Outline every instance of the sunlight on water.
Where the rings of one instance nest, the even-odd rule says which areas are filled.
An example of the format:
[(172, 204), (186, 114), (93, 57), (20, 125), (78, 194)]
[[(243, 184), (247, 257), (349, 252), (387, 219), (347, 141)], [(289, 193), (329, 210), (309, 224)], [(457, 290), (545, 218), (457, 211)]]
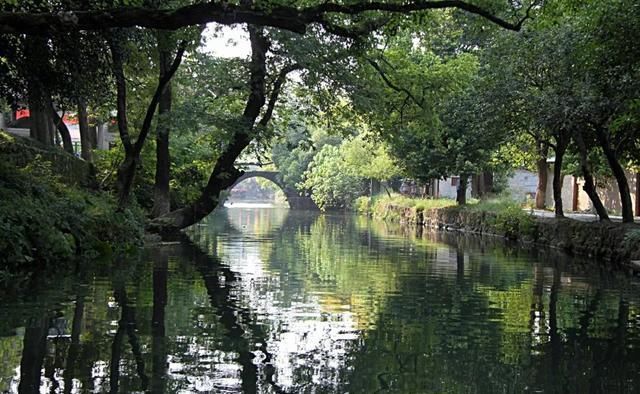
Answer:
[(224, 203), (224, 207), (230, 209), (251, 209), (272, 208), (276, 208), (277, 206), (276, 204), (270, 203), (243, 202), (230, 202), (228, 201)]
[(219, 211), (188, 232), (192, 242), (172, 243), (149, 248), (141, 262), (90, 263), (91, 271), (52, 278), (28, 293), (0, 303), (0, 392), (39, 392), (268, 393), (402, 393), (639, 392), (640, 309), (638, 280), (546, 250), (527, 251), (504, 245), (501, 240), (419, 232), (358, 217), (304, 213), (283, 209), (234, 206)]

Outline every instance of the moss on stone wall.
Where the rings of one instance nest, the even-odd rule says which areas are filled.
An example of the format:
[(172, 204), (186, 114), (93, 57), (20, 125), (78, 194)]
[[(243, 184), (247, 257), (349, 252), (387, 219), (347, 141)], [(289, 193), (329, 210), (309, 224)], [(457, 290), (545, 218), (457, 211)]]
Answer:
[(8, 163), (20, 168), (24, 167), (37, 160), (45, 160), (51, 164), (52, 171), (68, 184), (75, 184), (85, 186), (90, 186), (95, 183), (91, 164), (70, 154), (59, 148), (49, 148), (31, 139), (13, 135), (0, 131), (0, 156), (5, 163)]
[[(378, 213), (375, 217), (385, 220), (395, 221), (433, 228), (499, 236), (526, 243), (533, 243), (548, 246), (562, 250), (570, 254), (596, 258), (620, 264), (626, 264), (633, 260), (640, 260), (640, 225), (634, 224), (587, 222), (572, 219), (538, 218), (531, 215), (516, 204), (503, 202), (499, 203), (424, 209), (416, 209), (415, 207), (389, 204), (384, 205), (384, 214)], [(376, 206), (371, 209), (375, 212)]]

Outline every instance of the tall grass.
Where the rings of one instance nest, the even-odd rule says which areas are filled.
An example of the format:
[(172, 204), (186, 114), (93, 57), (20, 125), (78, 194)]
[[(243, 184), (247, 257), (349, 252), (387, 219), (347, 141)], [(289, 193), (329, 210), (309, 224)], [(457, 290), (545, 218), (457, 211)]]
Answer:
[(376, 217), (384, 218), (388, 217), (390, 211), (396, 211), (399, 209), (412, 209), (416, 212), (432, 209), (449, 207), (456, 204), (455, 200), (444, 198), (435, 199), (419, 198), (413, 198), (397, 194), (389, 196), (385, 195), (379, 195), (372, 198), (366, 197), (359, 197), (354, 204), (355, 210), (360, 213), (372, 215)]

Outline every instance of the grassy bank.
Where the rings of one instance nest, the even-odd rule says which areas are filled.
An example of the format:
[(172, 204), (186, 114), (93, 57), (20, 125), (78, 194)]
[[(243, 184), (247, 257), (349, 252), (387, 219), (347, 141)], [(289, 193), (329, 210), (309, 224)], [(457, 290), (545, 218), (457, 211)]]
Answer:
[(354, 204), (354, 208), (358, 213), (370, 216), (376, 219), (399, 222), (416, 223), (419, 221), (420, 213), (428, 210), (448, 207), (456, 205), (455, 201), (451, 199), (428, 199), (412, 198), (400, 195), (385, 196), (379, 195), (372, 198), (364, 196), (357, 199)]
[(472, 203), (464, 206), (456, 206), (454, 201), (443, 199), (425, 200), (396, 196), (376, 199), (369, 201), (359, 200), (356, 206), (359, 213), (366, 214), (380, 220), (396, 221), (434, 228), (456, 230), (481, 234), (490, 234), (524, 242), (551, 246), (576, 255), (595, 257), (614, 262), (625, 264), (632, 260), (640, 260), (640, 225), (616, 223), (584, 222), (570, 219), (538, 218), (531, 215), (519, 204), (506, 198), (495, 198)]
[(141, 211), (134, 208), (117, 213), (114, 199), (109, 195), (86, 189), (74, 183), (66, 182), (52, 170), (52, 162), (36, 159), (26, 166), (19, 166), (2, 159), (0, 166), (0, 287), (10, 284), (16, 286), (16, 282), (25, 281), (35, 272), (43, 272), (76, 263), (82, 260), (129, 249), (141, 244), (143, 237), (143, 216)]

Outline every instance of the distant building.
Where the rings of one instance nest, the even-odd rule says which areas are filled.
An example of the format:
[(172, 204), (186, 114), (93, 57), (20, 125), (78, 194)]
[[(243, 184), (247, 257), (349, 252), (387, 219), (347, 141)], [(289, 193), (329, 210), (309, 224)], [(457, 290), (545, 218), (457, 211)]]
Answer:
[[(593, 211), (593, 205), (587, 194), (583, 189), (584, 182), (583, 178), (571, 176), (573, 175), (563, 175), (562, 186), (562, 203), (564, 211)], [(621, 212), (621, 204), (620, 195), (616, 181), (612, 178), (605, 179), (595, 179), (597, 186), (596, 190), (606, 209), (610, 212), (617, 213)], [(635, 215), (640, 217), (640, 173), (635, 173), (629, 170), (625, 171), (630, 190), (631, 197)], [(548, 174), (547, 193), (545, 203), (548, 208), (553, 208), (555, 204), (553, 197), (553, 167), (555, 162), (555, 158), (551, 158), (547, 160), (549, 175)]]
[[(12, 134), (24, 137), (30, 137), (30, 113), (28, 109), (22, 109), (11, 112), (9, 115), (0, 113), (0, 129), (3, 129)], [(115, 133), (109, 133), (107, 123), (102, 124), (90, 127), (90, 131), (94, 131), (95, 139), (94, 143), (95, 149), (102, 150), (108, 150), (115, 141), (117, 137)], [(77, 118), (71, 114), (64, 113), (63, 120), (69, 131), (74, 149), (76, 153), (80, 153), (80, 132)], [(63, 115), (60, 111), (58, 115)]]
[[(405, 180), (399, 190), (403, 194), (418, 196), (430, 196), (436, 198), (446, 198), (455, 199), (459, 182), (459, 176), (454, 175), (443, 179), (433, 179), (427, 185), (420, 187), (413, 181)], [(584, 179), (568, 175), (563, 175), (562, 186), (562, 198), (564, 210), (568, 212), (592, 211), (593, 207), (590, 199), (583, 189)], [(514, 200), (524, 202), (528, 200), (534, 200), (537, 189), (538, 177), (537, 173), (523, 169), (518, 169), (508, 178), (506, 192), (510, 194)], [(615, 179), (596, 179), (598, 194), (606, 209), (612, 213), (619, 213), (621, 209), (620, 195)], [(632, 202), (634, 206), (635, 215), (640, 216), (640, 174), (627, 170), (626, 174), (630, 189)], [(555, 205), (553, 197), (553, 172), (554, 158), (549, 158), (548, 162), (547, 190), (545, 202), (547, 208), (553, 209)], [(467, 193), (467, 198), (471, 197), (476, 178), (471, 176)]]

